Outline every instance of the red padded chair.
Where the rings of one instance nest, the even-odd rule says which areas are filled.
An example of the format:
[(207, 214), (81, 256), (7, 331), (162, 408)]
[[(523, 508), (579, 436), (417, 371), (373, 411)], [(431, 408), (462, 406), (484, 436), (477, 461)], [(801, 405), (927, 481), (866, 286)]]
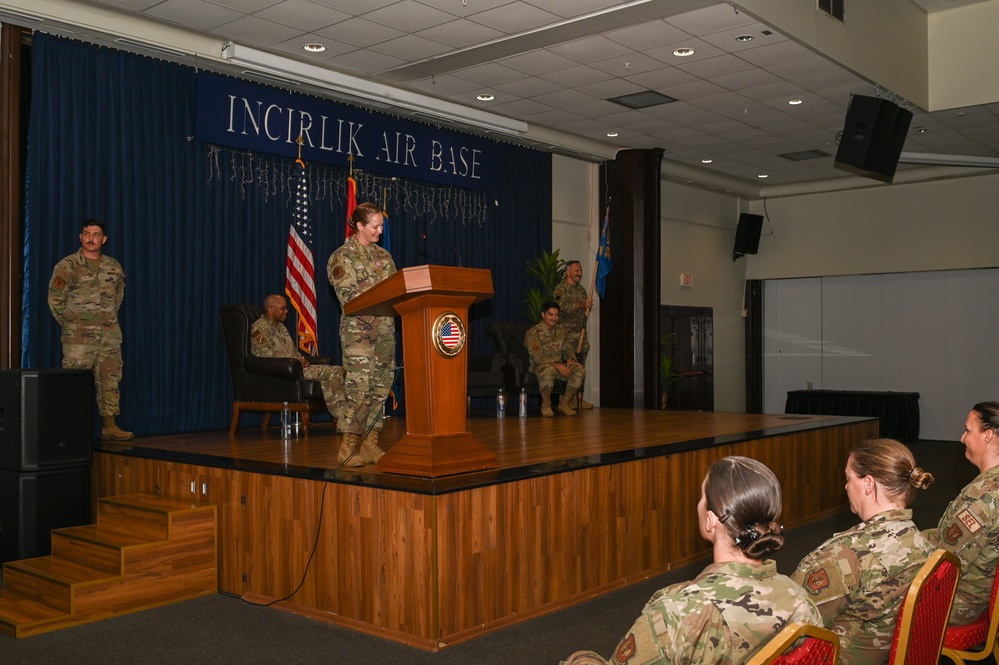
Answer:
[[(840, 645), (838, 635), (822, 627), (793, 623), (788, 625), (776, 635), (748, 661), (746, 665), (835, 665), (838, 661)], [(804, 639), (799, 645), (793, 646), (797, 641)]]
[(889, 665), (936, 665), (940, 657), (946, 628), (960, 573), (960, 562), (954, 554), (938, 548), (928, 559), (916, 575), (905, 597), (897, 621), (889, 659)]
[(997, 591), (999, 591), (999, 570), (994, 579), (988, 608), (973, 623), (962, 626), (949, 626), (945, 632), (942, 655), (960, 665), (968, 661), (980, 661), (992, 654), (999, 663), (999, 643), (996, 636), (999, 631), (999, 614), (996, 610)]

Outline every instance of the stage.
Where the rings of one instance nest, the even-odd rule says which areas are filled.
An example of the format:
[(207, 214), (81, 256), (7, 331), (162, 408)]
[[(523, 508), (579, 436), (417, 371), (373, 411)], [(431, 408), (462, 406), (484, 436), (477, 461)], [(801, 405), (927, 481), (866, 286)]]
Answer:
[[(216, 503), (219, 517), (219, 589), (257, 603), (281, 599), (274, 606), (426, 649), (438, 649), (666, 571), (706, 555), (709, 549), (698, 533), (695, 511), (704, 472), (715, 459), (735, 453), (757, 458), (772, 468), (784, 487), (784, 524), (795, 526), (846, 506), (842, 473), (848, 452), (858, 440), (878, 437), (878, 419), (828, 416), (764, 415), (597, 409), (575, 417), (495, 419), (490, 412), (468, 418), (468, 431), (498, 457), (498, 468), (430, 478), (380, 472), (376, 467), (338, 470), (336, 458), (339, 441), (330, 423), (313, 424), (310, 436), (283, 442), (276, 431), (244, 426), (232, 440), (225, 431), (138, 439), (128, 443), (99, 442), (94, 455), (93, 498), (144, 491)], [(405, 435), (405, 421), (390, 417), (380, 440), (386, 449)]]

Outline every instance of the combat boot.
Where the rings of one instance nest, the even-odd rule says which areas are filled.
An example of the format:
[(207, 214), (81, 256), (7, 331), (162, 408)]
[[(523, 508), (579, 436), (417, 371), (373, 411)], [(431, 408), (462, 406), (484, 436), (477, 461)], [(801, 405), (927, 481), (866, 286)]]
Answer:
[(553, 417), (554, 415), (551, 404), (551, 400), (550, 395), (542, 395), (541, 406), (541, 415), (545, 417)]
[(361, 458), (360, 454), (353, 454), (359, 443), (359, 435), (355, 433), (345, 432), (343, 435), (343, 441), (340, 448), (338, 456), (338, 462), (345, 467), (359, 467), (365, 465), (365, 461)]
[(574, 416), (578, 414), (572, 407), (572, 402), (575, 400), (577, 391), (573, 390), (570, 390), (563, 394), (559, 402), (558, 411), (560, 414), (568, 416)]
[(589, 410), (594, 408), (593, 404), (585, 400), (585, 398), (581, 398), (581, 408), (584, 410)]
[(120, 429), (116, 423), (115, 416), (105, 416), (103, 419), (103, 425), (101, 431), (101, 439), (111, 441), (126, 441), (134, 439), (134, 433)]
[(370, 430), (363, 440), (358, 454), (365, 462), (375, 464), (386, 453), (379, 445), (379, 430)]

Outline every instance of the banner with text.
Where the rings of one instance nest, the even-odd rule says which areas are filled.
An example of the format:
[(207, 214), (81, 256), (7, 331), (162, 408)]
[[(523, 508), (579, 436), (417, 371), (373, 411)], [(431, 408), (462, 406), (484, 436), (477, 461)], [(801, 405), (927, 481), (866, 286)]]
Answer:
[(494, 192), (500, 190), (498, 157), (491, 141), (470, 134), (439, 128), (306, 95), (293, 93), (209, 72), (199, 72), (197, 76), (197, 109), (195, 139), (204, 142), (292, 157), (298, 155), (297, 138), (303, 138), (302, 160), (348, 166), (348, 155), (354, 155), (354, 168), (386, 175), (434, 182), (462, 188)]

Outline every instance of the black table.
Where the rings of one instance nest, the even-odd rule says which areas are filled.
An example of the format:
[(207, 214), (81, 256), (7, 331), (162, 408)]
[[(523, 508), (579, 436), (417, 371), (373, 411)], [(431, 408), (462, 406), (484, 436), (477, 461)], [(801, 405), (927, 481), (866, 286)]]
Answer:
[(892, 438), (905, 442), (917, 440), (919, 436), (919, 392), (888, 392), (866, 391), (824, 390), (788, 390), (785, 413), (793, 414), (859, 416), (879, 417), (881, 425), (881, 436), (888, 438)]

